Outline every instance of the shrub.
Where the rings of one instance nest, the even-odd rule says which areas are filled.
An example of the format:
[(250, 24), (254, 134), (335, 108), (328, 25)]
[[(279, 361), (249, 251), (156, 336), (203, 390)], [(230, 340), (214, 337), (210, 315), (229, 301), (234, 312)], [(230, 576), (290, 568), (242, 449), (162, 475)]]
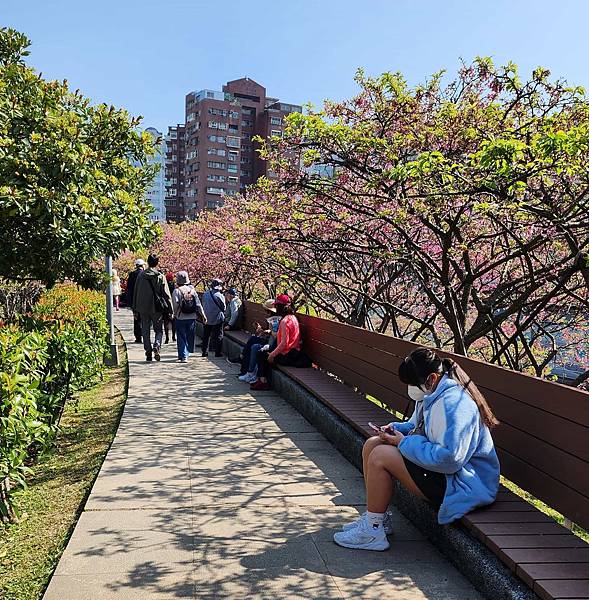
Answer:
[(15, 517), (12, 495), (15, 489), (24, 485), (28, 466), (35, 454), (50, 444), (57, 430), (64, 406), (76, 391), (92, 385), (101, 376), (104, 366), (103, 359), (108, 348), (104, 296), (96, 292), (82, 291), (71, 285), (63, 285), (44, 293), (31, 313), (0, 329), (0, 514), (3, 519)]

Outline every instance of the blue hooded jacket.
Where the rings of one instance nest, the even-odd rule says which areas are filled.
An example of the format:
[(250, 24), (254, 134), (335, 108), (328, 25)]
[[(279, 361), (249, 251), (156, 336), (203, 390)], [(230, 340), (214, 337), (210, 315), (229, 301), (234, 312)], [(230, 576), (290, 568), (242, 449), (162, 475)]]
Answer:
[(477, 405), (459, 383), (445, 374), (434, 391), (423, 398), (423, 415), (426, 435), (406, 435), (415, 427), (418, 406), (409, 421), (392, 425), (406, 436), (398, 446), (400, 452), (408, 460), (426, 469), (446, 475), (446, 493), (438, 514), (438, 523), (446, 524), (458, 519), (475, 508), (489, 504), (495, 500), (499, 488), (500, 467), (489, 428), (482, 421)]

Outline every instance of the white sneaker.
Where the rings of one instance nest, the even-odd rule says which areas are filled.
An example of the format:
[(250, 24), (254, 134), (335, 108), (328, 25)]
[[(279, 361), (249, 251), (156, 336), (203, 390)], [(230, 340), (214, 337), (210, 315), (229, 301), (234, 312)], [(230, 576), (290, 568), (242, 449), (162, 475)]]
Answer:
[(381, 525), (375, 527), (371, 525), (366, 517), (362, 517), (361, 521), (357, 526), (344, 531), (339, 532), (334, 535), (334, 539), (335, 543), (343, 547), (357, 549), (376, 551), (382, 551), (387, 550), (390, 546), (383, 528)]
[(250, 383), (250, 378), (252, 374), (251, 373), (247, 373), (238, 377), (239, 381), (245, 382), (246, 383)]
[[(383, 522), (383, 528), (386, 535), (392, 535), (394, 530), (393, 529), (392, 515), (391, 511), (386, 511)], [(347, 524), (342, 527), (342, 531), (347, 531), (358, 526), (361, 520), (366, 516), (366, 512), (353, 522)]]

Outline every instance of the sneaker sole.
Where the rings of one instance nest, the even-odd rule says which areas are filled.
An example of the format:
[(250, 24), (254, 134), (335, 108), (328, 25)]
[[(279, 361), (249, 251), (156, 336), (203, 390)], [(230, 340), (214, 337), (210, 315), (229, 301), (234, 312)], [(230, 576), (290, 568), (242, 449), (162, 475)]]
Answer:
[(356, 544), (351, 544), (344, 542), (339, 541), (334, 538), (334, 542), (338, 545), (345, 548), (362, 550), (373, 551), (377, 551), (382, 552), (387, 550), (390, 548), (390, 544), (388, 542), (382, 547), (367, 547), (362, 545)]

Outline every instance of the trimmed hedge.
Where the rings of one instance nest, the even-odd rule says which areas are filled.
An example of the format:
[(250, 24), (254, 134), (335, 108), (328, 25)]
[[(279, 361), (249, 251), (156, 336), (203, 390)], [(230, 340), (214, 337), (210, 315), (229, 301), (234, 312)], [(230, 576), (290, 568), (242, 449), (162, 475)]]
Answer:
[(25, 485), (25, 477), (36, 454), (51, 444), (57, 431), (64, 406), (76, 391), (93, 385), (101, 376), (104, 366), (104, 356), (108, 349), (104, 296), (96, 292), (79, 290), (75, 285), (60, 285), (43, 294), (31, 313), (0, 327), (0, 514), (3, 520), (16, 518), (13, 495), (16, 489)]

